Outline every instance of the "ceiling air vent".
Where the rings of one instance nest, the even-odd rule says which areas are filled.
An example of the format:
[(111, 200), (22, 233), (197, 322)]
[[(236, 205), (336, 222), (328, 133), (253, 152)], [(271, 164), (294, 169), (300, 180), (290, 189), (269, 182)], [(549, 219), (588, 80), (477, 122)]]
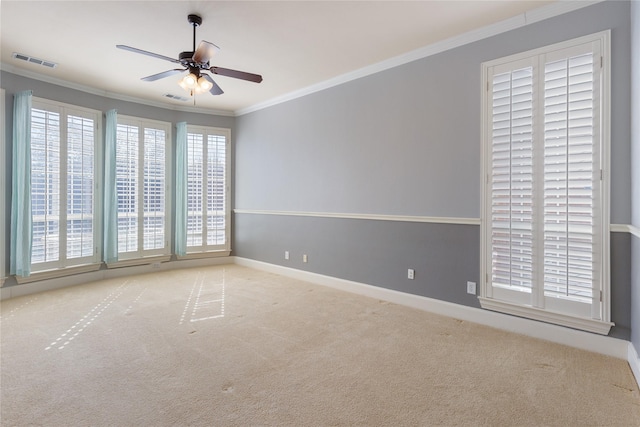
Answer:
[(177, 95), (169, 94), (164, 94), (163, 96), (168, 98), (185, 102), (190, 100), (188, 99), (190, 98)]
[(26, 55), (14, 52), (12, 55), (13, 58), (21, 60), (38, 65), (41, 65), (50, 68), (55, 68), (58, 64), (51, 61), (44, 60), (36, 58)]

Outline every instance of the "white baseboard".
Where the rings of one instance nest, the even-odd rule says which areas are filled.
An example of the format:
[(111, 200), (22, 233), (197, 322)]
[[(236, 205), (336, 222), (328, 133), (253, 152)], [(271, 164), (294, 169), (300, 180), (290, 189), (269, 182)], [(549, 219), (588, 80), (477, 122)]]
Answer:
[(235, 264), (241, 265), (321, 285), (418, 309), (507, 331), (512, 332), (626, 360), (628, 359), (628, 341), (620, 339), (577, 330), (472, 307), (465, 306), (361, 283), (267, 263), (233, 256)]
[(635, 377), (637, 383), (640, 388), (640, 358), (633, 344), (629, 341), (628, 348), (628, 362)]

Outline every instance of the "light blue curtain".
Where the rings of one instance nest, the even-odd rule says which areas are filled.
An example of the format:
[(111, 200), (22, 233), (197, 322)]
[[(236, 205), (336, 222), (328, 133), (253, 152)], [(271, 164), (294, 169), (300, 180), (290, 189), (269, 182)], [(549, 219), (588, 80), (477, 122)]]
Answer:
[(187, 233), (187, 126), (186, 122), (181, 122), (176, 124), (176, 165), (175, 169), (176, 173), (175, 192), (176, 201), (175, 246), (175, 251), (177, 255), (186, 255)]
[(31, 125), (32, 91), (25, 91), (15, 94), (14, 99), (12, 172), (11, 230), (10, 253), (10, 273), (25, 277), (30, 275), (31, 269), (32, 235), (31, 181)]
[(118, 261), (118, 243), (117, 210), (116, 175), (116, 153), (117, 131), (117, 112), (115, 109), (106, 112), (105, 141), (105, 149), (104, 196), (104, 235), (103, 260), (107, 263), (112, 263)]

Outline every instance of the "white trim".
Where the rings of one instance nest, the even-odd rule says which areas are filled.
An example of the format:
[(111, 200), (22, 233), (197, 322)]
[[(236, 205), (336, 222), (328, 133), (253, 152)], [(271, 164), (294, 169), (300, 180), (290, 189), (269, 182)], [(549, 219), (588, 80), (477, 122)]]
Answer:
[(210, 115), (212, 114), (220, 116), (234, 116), (233, 111), (209, 109), (194, 107), (190, 107), (164, 103), (103, 90), (41, 74), (30, 70), (19, 68), (7, 63), (0, 62), (0, 70), (4, 71), (24, 77), (91, 94), (117, 100), (151, 106), (168, 110), (205, 114)]
[(629, 233), (635, 236), (636, 237), (640, 238), (640, 228), (637, 227), (633, 225), (627, 224), (611, 224), (610, 227), (610, 231), (613, 232), (624, 232)]
[(151, 256), (119, 260), (115, 262), (107, 263), (106, 264), (109, 269), (135, 266), (162, 263), (170, 261), (172, 255), (160, 255), (158, 256)]
[[(436, 223), (447, 224), (472, 225), (481, 225), (481, 218), (447, 217), (416, 216), (398, 215), (365, 214), (349, 213), (320, 212), (298, 211), (257, 210), (252, 209), (233, 209), (234, 214), (268, 215), (281, 216), (296, 216), (329, 218), (393, 221), (402, 222)], [(625, 232), (630, 233), (640, 238), (640, 228), (627, 224), (609, 224), (610, 232)]]
[(197, 252), (189, 252), (185, 255), (177, 255), (176, 258), (178, 260), (187, 260), (206, 259), (224, 257), (228, 257), (230, 254), (230, 250), (211, 250), (213, 251)]
[(512, 315), (555, 324), (568, 327), (582, 330), (607, 336), (614, 323), (585, 318), (576, 317), (524, 305), (520, 305), (509, 302), (504, 302), (496, 299), (490, 298), (479, 297), (480, 305), (485, 309), (504, 313)]
[(640, 387), (640, 357), (637, 352), (632, 342), (628, 342), (628, 354), (627, 359), (633, 374), (636, 380), (636, 382)]
[(516, 16), (488, 26), (467, 32), (385, 60), (341, 75), (319, 83), (294, 91), (248, 107), (236, 110), (234, 115), (239, 116), (247, 114), (311, 94), (386, 70), (481, 40), (537, 22), (570, 12), (598, 3), (604, 0), (597, 0), (593, 1), (567, 1), (557, 2)]
[(374, 214), (341, 213), (323, 212), (287, 211), (263, 210), (239, 209), (234, 209), (235, 214), (275, 215), (278, 216), (299, 216), (310, 217), (333, 218), (388, 221), (407, 222), (435, 223), (448, 224), (473, 225), (480, 225), (480, 218), (474, 218), (437, 217), (421, 216), (386, 215)]
[(40, 281), (61, 278), (64, 280), (70, 279), (72, 276), (85, 273), (99, 270), (102, 266), (99, 262), (94, 264), (89, 264), (45, 270), (32, 273), (32, 274), (26, 277), (19, 276), (15, 276), (18, 284), (25, 284)]
[(434, 299), (333, 277), (239, 257), (233, 257), (235, 264), (321, 285), (422, 310), (433, 313), (520, 334), (626, 360), (628, 356), (628, 341), (532, 320)]

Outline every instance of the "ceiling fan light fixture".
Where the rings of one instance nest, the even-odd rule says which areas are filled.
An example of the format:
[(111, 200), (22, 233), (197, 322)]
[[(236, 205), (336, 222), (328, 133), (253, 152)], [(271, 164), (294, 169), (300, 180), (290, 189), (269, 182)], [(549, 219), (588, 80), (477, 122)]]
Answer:
[(198, 78), (195, 74), (191, 73), (188, 74), (188, 75), (183, 78), (179, 81), (179, 85), (184, 89), (188, 91), (192, 91), (198, 87)]
[(201, 76), (198, 80), (198, 88), (203, 92), (208, 92), (213, 86), (213, 85), (210, 81), (205, 78)]

